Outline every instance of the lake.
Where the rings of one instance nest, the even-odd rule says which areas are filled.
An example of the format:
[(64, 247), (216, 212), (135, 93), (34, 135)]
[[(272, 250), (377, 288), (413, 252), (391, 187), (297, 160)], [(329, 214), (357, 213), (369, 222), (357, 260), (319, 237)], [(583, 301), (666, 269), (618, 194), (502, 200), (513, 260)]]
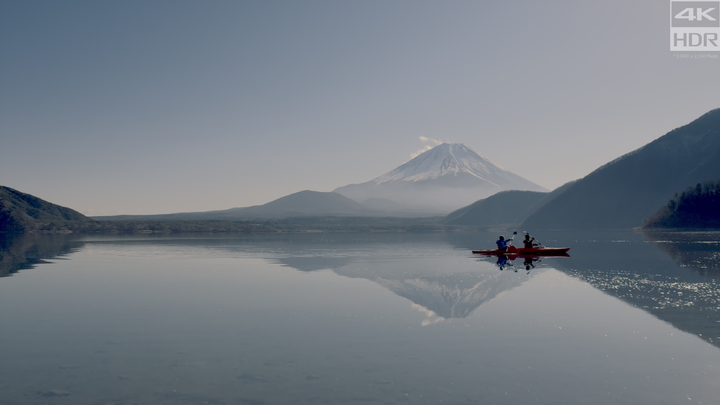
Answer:
[(496, 258), (477, 257), (469, 250), (493, 247), (496, 233), (200, 235), (86, 236), (64, 235), (0, 237), (0, 404), (417, 404), (720, 404), (720, 233), (641, 233), (629, 232), (543, 233), (536, 236), (548, 246), (570, 246), (570, 256), (525, 263), (522, 258), (499, 265)]

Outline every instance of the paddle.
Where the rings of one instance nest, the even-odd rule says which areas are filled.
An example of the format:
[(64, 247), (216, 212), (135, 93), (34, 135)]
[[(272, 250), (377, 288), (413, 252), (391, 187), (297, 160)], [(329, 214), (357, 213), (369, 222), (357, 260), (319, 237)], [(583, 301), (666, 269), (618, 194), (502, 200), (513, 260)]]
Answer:
[(517, 250), (518, 249), (512, 250), (510, 249), (511, 245), (514, 249), (515, 248), (512, 244), (514, 240), (515, 235), (517, 235), (517, 231), (514, 231), (513, 233), (513, 237), (509, 239), (505, 240), (507, 241), (506, 246), (506, 252), (516, 252)]

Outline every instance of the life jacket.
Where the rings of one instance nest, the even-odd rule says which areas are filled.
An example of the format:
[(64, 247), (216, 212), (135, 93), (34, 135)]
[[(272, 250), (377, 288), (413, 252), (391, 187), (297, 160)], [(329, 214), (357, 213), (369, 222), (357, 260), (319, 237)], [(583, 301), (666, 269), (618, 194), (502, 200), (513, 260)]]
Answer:
[(496, 243), (498, 247), (499, 250), (506, 249), (507, 247), (506, 241), (504, 240), (497, 240)]

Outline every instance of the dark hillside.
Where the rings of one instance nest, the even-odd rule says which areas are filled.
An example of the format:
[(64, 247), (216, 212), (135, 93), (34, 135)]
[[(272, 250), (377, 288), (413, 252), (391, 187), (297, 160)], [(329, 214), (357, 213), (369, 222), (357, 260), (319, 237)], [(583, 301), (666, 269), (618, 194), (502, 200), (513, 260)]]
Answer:
[(54, 223), (59, 223), (81, 221), (90, 221), (90, 219), (72, 209), (53, 204), (29, 194), (23, 193), (8, 187), (0, 186), (0, 232), (9, 233), (21, 233)]
[(475, 226), (508, 225), (517, 225), (524, 221), (531, 214), (563, 193), (575, 181), (571, 181), (548, 193), (512, 190), (498, 193), (490, 197), (478, 201), (470, 205), (454, 211), (444, 218), (443, 223), (453, 225)]
[(450, 225), (481, 226), (502, 225), (510, 225), (519, 224), (529, 214), (528, 210), (538, 202), (542, 200), (548, 193), (528, 191), (521, 191), (514, 190), (500, 192), (494, 195), (478, 201), (468, 206), (457, 210), (451, 213), (445, 218), (443, 222)]
[(589, 229), (632, 228), (642, 225), (645, 218), (670, 200), (675, 192), (684, 188), (689, 184), (695, 184), (720, 178), (720, 109), (714, 109), (689, 124), (674, 130), (654, 141), (599, 168), (584, 178), (575, 182), (553, 200), (537, 210), (523, 224), (523, 228), (564, 229)]

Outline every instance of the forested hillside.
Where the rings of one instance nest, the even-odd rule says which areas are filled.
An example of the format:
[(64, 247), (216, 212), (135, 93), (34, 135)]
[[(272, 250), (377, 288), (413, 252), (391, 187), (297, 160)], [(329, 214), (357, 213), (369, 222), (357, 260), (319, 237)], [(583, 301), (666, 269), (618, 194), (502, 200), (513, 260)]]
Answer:
[(11, 233), (23, 233), (32, 230), (59, 230), (67, 223), (86, 222), (91, 220), (77, 211), (51, 203), (29, 194), (24, 193), (8, 187), (0, 186), (0, 232)]
[(720, 180), (711, 182), (698, 183), (695, 187), (691, 187), (673, 197), (668, 204), (646, 219), (645, 228), (720, 228)]

